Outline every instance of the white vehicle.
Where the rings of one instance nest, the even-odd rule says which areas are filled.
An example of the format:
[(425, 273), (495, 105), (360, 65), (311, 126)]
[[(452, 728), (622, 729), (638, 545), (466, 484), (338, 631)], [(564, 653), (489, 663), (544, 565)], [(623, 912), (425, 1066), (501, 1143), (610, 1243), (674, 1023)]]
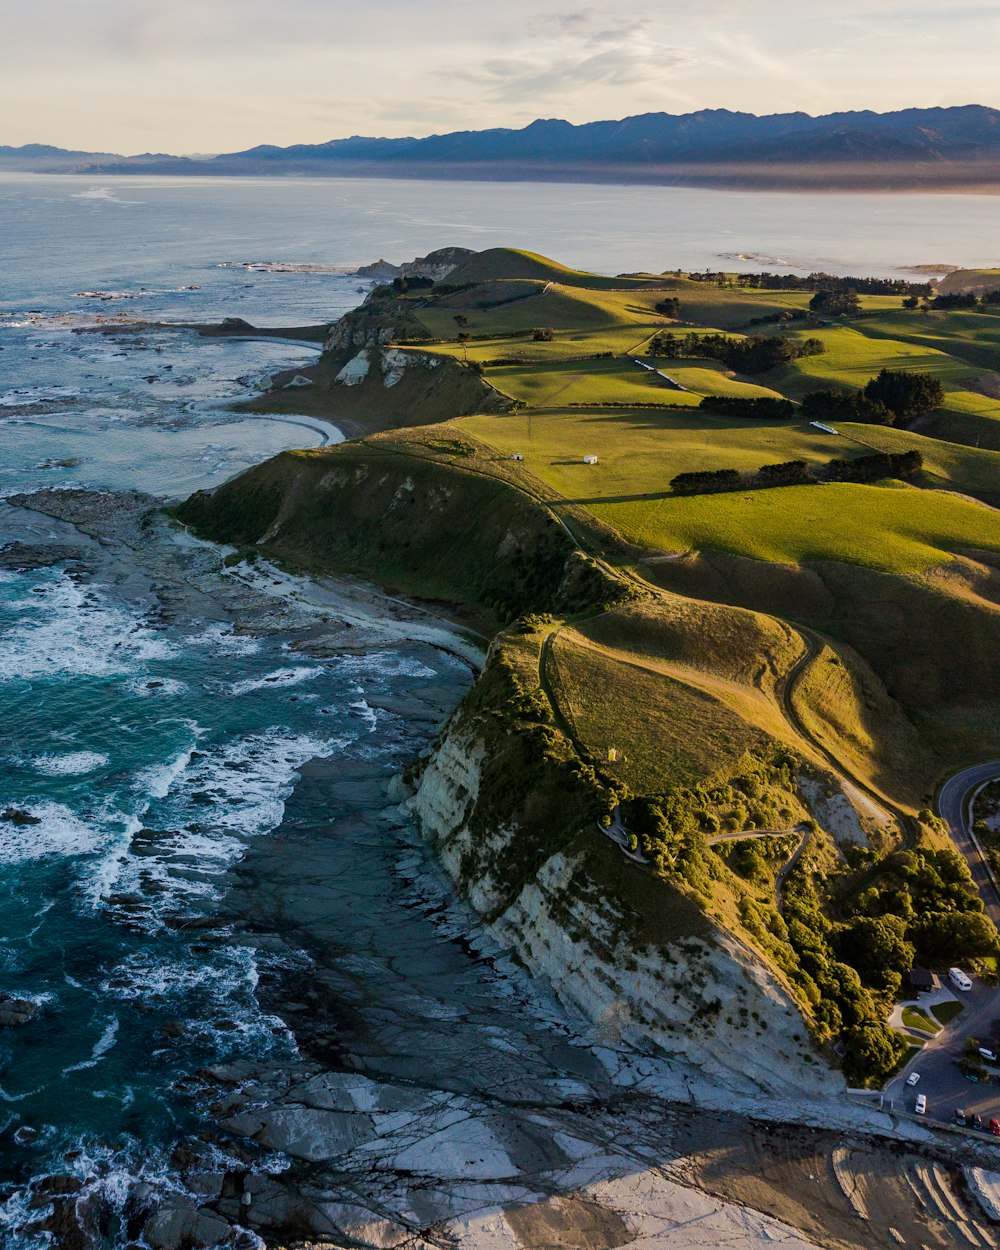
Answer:
[(948, 973), (949, 980), (957, 989), (968, 992), (972, 989), (972, 981), (960, 968), (951, 968)]
[(983, 1059), (993, 1063), (997, 1063), (998, 1056), (996, 1051), (985, 1047), (978, 1047), (978, 1053)]
[(915, 1103), (915, 1113), (919, 1115), (925, 1114), (927, 1102), (925, 1095), (922, 1094), (917, 1096)]
[(920, 1074), (914, 1070), (907, 1078), (906, 1081), (906, 1086), (914, 1086), (920, 1081)]

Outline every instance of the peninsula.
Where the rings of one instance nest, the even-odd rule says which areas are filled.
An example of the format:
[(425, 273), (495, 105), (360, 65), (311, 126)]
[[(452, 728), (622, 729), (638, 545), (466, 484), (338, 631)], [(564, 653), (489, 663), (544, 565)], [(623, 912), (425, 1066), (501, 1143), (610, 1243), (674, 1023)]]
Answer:
[[(841, 1098), (846, 1087), (878, 1089), (908, 1068), (926, 1037), (900, 1011), (915, 964), (943, 975), (954, 965), (995, 978), (1000, 910), (989, 848), (964, 840), (964, 815), (937, 805), (938, 786), (970, 765), (1000, 758), (996, 651), (1000, 630), (1000, 378), (994, 369), (1000, 332), (1000, 271), (954, 272), (938, 286), (880, 279), (677, 273), (610, 276), (575, 271), (532, 253), (503, 248), (477, 253), (450, 249), (403, 268), (330, 330), (317, 365), (278, 377), (251, 410), (321, 413), (356, 437), (337, 447), (283, 454), (176, 510), (200, 534), (308, 571), (359, 574), (405, 594), (448, 604), (456, 618), (493, 638), (483, 673), (430, 755), (407, 772), (413, 807), (456, 885), (495, 937), (615, 1044), (681, 1059), (724, 1083), (786, 1099)], [(949, 1096), (925, 1086), (934, 1117), (950, 1118)]]

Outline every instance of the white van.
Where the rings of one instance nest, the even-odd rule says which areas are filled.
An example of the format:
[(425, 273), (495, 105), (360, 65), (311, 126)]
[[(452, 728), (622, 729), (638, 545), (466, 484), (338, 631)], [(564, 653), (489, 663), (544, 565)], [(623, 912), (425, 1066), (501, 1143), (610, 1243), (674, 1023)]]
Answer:
[(949, 980), (958, 989), (962, 991), (970, 991), (972, 988), (972, 981), (960, 968), (951, 968), (948, 973)]

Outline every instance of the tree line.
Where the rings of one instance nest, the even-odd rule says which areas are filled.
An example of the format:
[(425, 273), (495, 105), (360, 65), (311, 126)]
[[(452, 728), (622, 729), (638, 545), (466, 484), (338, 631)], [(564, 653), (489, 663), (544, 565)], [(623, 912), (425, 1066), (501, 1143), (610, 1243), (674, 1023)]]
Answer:
[(729, 369), (749, 375), (763, 373), (801, 358), (820, 354), (825, 350), (822, 341), (817, 338), (800, 340), (779, 336), (754, 335), (745, 337), (733, 337), (717, 333), (711, 334), (660, 332), (651, 340), (649, 351), (650, 355), (678, 359), (713, 359), (725, 364)]
[(670, 486), (674, 494), (685, 495), (728, 492), (830, 482), (872, 483), (889, 478), (909, 480), (923, 469), (922, 457), (916, 450), (900, 453), (875, 453), (852, 458), (835, 458), (820, 466), (811, 466), (801, 459), (765, 465), (750, 474), (731, 469), (704, 470), (684, 472), (671, 479)]
[(931, 289), (929, 282), (917, 283), (902, 279), (834, 275), (822, 272), (812, 272), (808, 276), (768, 272), (730, 274), (719, 272), (706, 271), (687, 275), (691, 280), (748, 289), (803, 291), (834, 290), (851, 290), (860, 294), (887, 295), (905, 294), (928, 295)]

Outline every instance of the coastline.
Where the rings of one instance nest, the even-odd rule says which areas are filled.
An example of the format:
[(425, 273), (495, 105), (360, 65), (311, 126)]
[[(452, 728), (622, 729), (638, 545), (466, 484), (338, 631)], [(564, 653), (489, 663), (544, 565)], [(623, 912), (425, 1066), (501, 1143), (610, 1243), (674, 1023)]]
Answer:
[(182, 169), (119, 165), (92, 166), (81, 169), (25, 170), (10, 166), (0, 169), (0, 176), (23, 178), (75, 177), (84, 178), (193, 178), (199, 181), (297, 179), (312, 181), (345, 179), (582, 185), (616, 185), (779, 194), (965, 195), (1000, 196), (1000, 175), (993, 166), (982, 172), (973, 168), (958, 173), (928, 165), (909, 166), (884, 163), (843, 167), (820, 164), (783, 167), (779, 165), (660, 167), (644, 165), (580, 166), (547, 166), (542, 170), (533, 165), (492, 163), (446, 164), (397, 162), (385, 163), (345, 161), (337, 161), (337, 169), (316, 170), (315, 166), (291, 166), (278, 170), (251, 166), (230, 168), (219, 173), (191, 163)]
[[(532, 982), (456, 896), (408, 810), (398, 771), (431, 743), (467, 688), (452, 670), (422, 695), (400, 694), (382, 704), (404, 730), (395, 759), (315, 759), (303, 765), (278, 827), (249, 841), (219, 905), (237, 940), (268, 957), (256, 992), (262, 1008), (294, 1033), (298, 1051), (290, 1060), (221, 1064), (191, 1073), (182, 1093), (204, 1110), (225, 1153), (243, 1159), (239, 1168), (212, 1171), (195, 1151), (180, 1168), (185, 1192), (165, 1196), (155, 1215), (159, 1247), (179, 1246), (189, 1234), (248, 1228), (273, 1250), (302, 1244), (431, 1247), (445, 1239), (464, 1250), (490, 1250), (501, 1227), (511, 1246), (532, 1245), (546, 1228), (574, 1246), (603, 1231), (612, 1246), (628, 1235), (636, 1246), (692, 1250), (738, 1238), (774, 1239), (795, 1250), (817, 1250), (804, 1210), (818, 1182), (786, 1177), (779, 1193), (766, 1177), (777, 1157), (813, 1158), (821, 1176), (838, 1150), (887, 1169), (894, 1151), (932, 1160), (945, 1153), (934, 1136), (917, 1125), (902, 1132), (877, 1110), (848, 1104), (799, 1106), (739, 1095), (680, 1065), (606, 1045), (554, 1003), (545, 984)], [(86, 536), (170, 622), (217, 615), (247, 631), (292, 635), (290, 645), (320, 656), (389, 646), (448, 652), (474, 672), (482, 652), (431, 611), (358, 583), (287, 575), (265, 563), (245, 574), (225, 567), (226, 549), (192, 538), (161, 517), (143, 526), (151, 496), (52, 490), (20, 501)], [(725, 1178), (711, 1161), (722, 1143), (742, 1164)], [(823, 1182), (853, 1220), (858, 1216), (830, 1173)]]

